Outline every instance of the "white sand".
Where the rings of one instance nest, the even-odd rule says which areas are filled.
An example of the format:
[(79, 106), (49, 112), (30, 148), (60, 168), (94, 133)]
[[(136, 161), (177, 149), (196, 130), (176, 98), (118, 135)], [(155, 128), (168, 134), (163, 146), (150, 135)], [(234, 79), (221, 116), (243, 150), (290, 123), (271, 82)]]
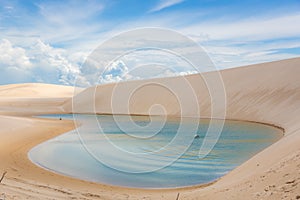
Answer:
[[(0, 114), (19, 115), (17, 116), (23, 115), (44, 113), (59, 113), (63, 112), (62, 104), (69, 99), (74, 95), (74, 87), (66, 86), (55, 85), (35, 83), (30, 83), (26, 84), (20, 84), (4, 85), (0, 86)], [(76, 91), (80, 91), (84, 89), (81, 88), (76, 88)]]
[[(163, 190), (142, 190), (121, 188), (86, 182), (54, 174), (43, 170), (26, 161), (25, 168), (18, 161), (25, 161), (27, 152), (29, 148), (68, 129), (72, 129), (72, 123), (67, 121), (43, 120), (20, 118), (0, 117), (2, 127), (0, 132), (1, 142), (1, 158), (0, 171), (3, 167), (8, 173), (0, 187), (0, 194), (5, 193), (8, 198), (23, 199), (27, 198), (34, 199), (150, 199), (176, 199), (177, 193), (180, 193), (180, 199), (295, 199), (300, 193), (300, 62), (300, 58), (286, 60), (225, 70), (221, 71), (225, 86), (227, 104), (226, 117), (231, 119), (248, 120), (271, 124), (284, 128), (285, 136), (280, 140), (255, 156), (210, 186)], [(170, 92), (152, 85), (135, 93), (129, 103), (129, 114), (148, 114), (150, 106), (154, 104), (163, 104), (168, 115), (177, 115), (181, 112), (178, 102)], [(23, 115), (35, 113), (68, 112), (72, 112), (72, 101), (67, 99), (57, 102), (57, 97), (62, 98), (61, 92), (47, 96), (47, 102), (45, 102), (44, 95), (41, 101), (43, 106), (39, 106), (38, 98), (35, 98), (36, 102), (29, 101), (30, 109), (24, 107), (24, 103), (17, 108), (9, 104), (10, 100), (6, 101), (2, 99), (0, 105), (0, 112), (6, 114)], [(202, 116), (211, 116), (211, 107), (209, 95), (204, 83), (197, 75), (191, 75), (186, 77), (196, 92)], [(95, 110), (99, 113), (112, 113), (111, 103), (111, 96), (114, 83), (98, 87), (96, 91), (97, 102)], [(75, 97), (76, 112), (93, 112), (89, 99), (94, 92), (94, 88), (90, 88)], [(122, 90), (114, 94), (117, 100), (123, 98), (126, 91), (148, 81), (134, 81), (119, 84)], [(181, 87), (179, 78), (155, 79), (156, 82), (172, 85), (177, 88)], [(127, 108), (124, 104), (118, 104), (113, 109), (114, 113), (128, 113)], [(195, 116), (195, 109), (191, 107), (186, 110), (185, 115)], [(19, 97), (23, 95), (9, 91), (10, 98)], [(161, 114), (160, 110), (152, 110), (152, 114)], [(29, 140), (30, 144), (25, 148), (21, 145)], [(221, 116), (222, 108), (218, 108), (217, 116)], [(207, 77), (213, 77), (212, 72), (203, 75)], [(17, 134), (10, 137), (5, 137), (9, 134)]]

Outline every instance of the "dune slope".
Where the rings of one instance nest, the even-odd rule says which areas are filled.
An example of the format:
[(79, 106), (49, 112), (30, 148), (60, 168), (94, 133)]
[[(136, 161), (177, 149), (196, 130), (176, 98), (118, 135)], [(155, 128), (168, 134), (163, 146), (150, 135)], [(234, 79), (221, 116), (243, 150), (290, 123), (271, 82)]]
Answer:
[[(27, 83), (25, 84), (18, 84), (4, 85), (0, 86), (0, 114), (11, 115), (32, 115), (42, 113), (60, 113), (64, 110), (61, 107), (62, 104), (69, 99), (74, 95), (74, 87), (70, 86), (53, 85), (49, 84), (35, 83)], [(81, 88), (76, 88), (76, 91), (81, 91)]]
[[(285, 135), (280, 141), (268, 148), (222, 178), (215, 184), (209, 187), (196, 190), (190, 193), (181, 194), (189, 199), (276, 199), (295, 198), (300, 192), (300, 120), (300, 58), (285, 60), (230, 69), (219, 71), (223, 80), (226, 97), (226, 118), (253, 121), (271, 124), (285, 129)], [(157, 87), (158, 84), (172, 86), (176, 88), (182, 88), (180, 77), (171, 78), (125, 82), (117, 84), (110, 84), (89, 88), (76, 96), (64, 104), (64, 108), (69, 112), (84, 113), (88, 112), (126, 114), (157, 114), (180, 115), (180, 104), (176, 96), (163, 87)], [(205, 80), (217, 77), (216, 72), (203, 73), (201, 78), (197, 75), (190, 75), (185, 77), (191, 86), (197, 97), (202, 117), (222, 117), (225, 108), (215, 106), (210, 95)], [(186, 116), (197, 116), (197, 111), (192, 103), (182, 114)], [(155, 104), (161, 104), (166, 110), (157, 109), (153, 111), (150, 107)], [(127, 97), (127, 90), (134, 91), (127, 102), (121, 100)], [(213, 106), (216, 112), (212, 115)], [(95, 95), (95, 101), (92, 100)]]
[[(299, 116), (300, 110), (299, 104), (300, 102), (300, 58), (293, 59), (236, 68), (219, 71), (224, 83), (224, 90), (226, 95), (225, 104), (226, 118), (246, 120), (262, 122), (273, 124), (286, 129), (287, 133), (300, 127), (298, 124), (299, 119), (294, 116)], [(181, 88), (182, 77), (176, 77), (174, 78), (168, 78), (149, 80), (123, 82), (116, 84), (109, 84), (88, 88), (74, 97), (73, 102), (71, 99), (64, 104), (64, 109), (68, 112), (86, 113), (88, 112), (124, 114), (151, 114), (151, 106), (155, 104), (159, 104), (165, 107), (165, 112), (158, 110), (152, 114), (180, 115), (180, 100), (169, 90), (163, 87), (159, 87), (158, 84), (170, 86), (174, 88)], [(202, 75), (203, 79), (198, 75), (190, 75), (185, 77), (191, 86), (197, 98), (201, 116), (212, 116), (211, 111), (212, 106), (211, 101), (213, 98), (209, 93), (209, 86), (206, 86), (205, 80), (217, 77), (216, 72), (210, 72)], [(190, 116), (197, 116), (195, 105), (190, 104), (190, 108), (185, 109), (183, 115)], [(128, 102), (120, 100), (126, 98), (127, 90), (133, 91)], [(223, 108), (215, 108), (217, 118), (224, 111)]]

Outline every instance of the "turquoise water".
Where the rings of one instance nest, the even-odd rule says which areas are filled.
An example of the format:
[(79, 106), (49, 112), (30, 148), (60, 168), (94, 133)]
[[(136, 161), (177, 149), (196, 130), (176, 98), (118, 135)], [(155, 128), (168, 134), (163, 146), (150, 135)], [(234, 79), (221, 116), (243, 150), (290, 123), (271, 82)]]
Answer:
[[(199, 150), (204, 141), (210, 120), (201, 119), (199, 126), (194, 134), (191, 123), (196, 119), (189, 119), (181, 120), (174, 118), (170, 118), (164, 123), (164, 117), (153, 117), (150, 121), (150, 117), (138, 116), (131, 117), (136, 126), (132, 126), (129, 116), (117, 116), (122, 127), (120, 128), (114, 121), (114, 116), (100, 115), (96, 117), (91, 115), (76, 115), (76, 119), (80, 122), (81, 126), (77, 130), (69, 132), (41, 144), (32, 149), (29, 153), (29, 157), (33, 162), (42, 167), (55, 172), (77, 178), (110, 185), (141, 188), (165, 188), (182, 187), (208, 183), (221, 177), (260, 151), (278, 140), (282, 135), (282, 131), (273, 127), (256, 123), (226, 120), (220, 138), (210, 153), (204, 158), (199, 157)], [(184, 136), (178, 140), (174, 139), (180, 126), (184, 126)], [(60, 118), (72, 118), (72, 115), (54, 115), (45, 117)], [(167, 151), (162, 151), (166, 145), (171, 143), (175, 144)], [(187, 148), (185, 138), (193, 138)], [(213, 123), (223, 123), (217, 120)], [(94, 124), (96, 119), (99, 124)], [(194, 138), (196, 133), (198, 137)], [(148, 154), (155, 152), (150, 156)], [(179, 158), (175, 159), (178, 154)]]

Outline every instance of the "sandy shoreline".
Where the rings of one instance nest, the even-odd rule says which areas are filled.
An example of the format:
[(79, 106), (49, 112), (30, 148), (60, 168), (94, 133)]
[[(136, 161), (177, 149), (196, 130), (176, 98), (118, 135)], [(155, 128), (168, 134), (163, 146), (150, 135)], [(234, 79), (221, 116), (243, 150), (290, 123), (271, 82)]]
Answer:
[[(9, 117), (4, 115), (26, 116), (34, 114), (57, 113), (70, 112), (68, 102), (71, 95), (72, 88), (64, 88), (52, 87), (52, 94), (45, 97), (45, 93), (39, 96), (37, 91), (45, 89), (50, 86), (41, 86), (24, 101), (17, 100), (21, 96), (10, 93), (6, 101), (0, 87), (1, 98), (0, 103), (0, 122), (1, 128), (0, 135), (1, 139), (0, 144), (1, 148), (0, 157), (0, 172), (8, 171), (0, 186), (0, 199), (2, 194), (8, 199), (134, 199), (176, 199), (178, 193), (180, 193), (179, 199), (296, 199), (300, 192), (300, 82), (299, 78), (300, 58), (264, 64), (260, 64), (247, 67), (236, 68), (222, 71), (228, 99), (227, 108), (227, 118), (233, 119), (258, 122), (281, 127), (285, 130), (284, 137), (214, 183), (206, 187), (197, 186), (187, 188), (155, 190), (129, 189), (92, 183), (55, 174), (40, 168), (31, 163), (27, 157), (27, 153), (31, 148), (40, 143), (74, 128), (73, 122), (65, 120), (36, 119), (28, 117)], [(136, 108), (134, 113), (145, 112), (146, 106), (135, 104)], [(108, 111), (107, 107), (100, 105), (99, 111)], [(16, 102), (11, 112), (12, 106), (9, 102)], [(21, 95), (29, 92), (23, 89)], [(42, 99), (40, 103), (36, 104), (38, 98)], [(55, 95), (55, 91), (59, 91), (59, 95)], [(35, 85), (29, 85), (29, 89)]]

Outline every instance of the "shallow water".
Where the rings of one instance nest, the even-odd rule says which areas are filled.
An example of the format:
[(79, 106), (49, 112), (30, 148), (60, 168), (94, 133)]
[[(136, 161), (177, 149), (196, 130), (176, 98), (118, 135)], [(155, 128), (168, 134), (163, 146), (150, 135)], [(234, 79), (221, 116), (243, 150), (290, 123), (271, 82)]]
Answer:
[[(220, 138), (210, 153), (204, 158), (199, 158), (199, 150), (204, 141), (210, 120), (202, 119), (194, 134), (193, 125), (195, 119), (180, 120), (175, 118), (170, 118), (164, 123), (164, 117), (150, 117), (138, 116), (133, 117), (134, 127), (130, 122), (130, 116), (116, 116), (119, 122), (118, 126), (114, 121), (115, 116), (103, 115), (94, 116), (90, 115), (76, 115), (76, 119), (80, 122), (81, 126), (77, 130), (69, 132), (41, 144), (32, 149), (29, 153), (29, 158), (39, 166), (58, 173), (82, 179), (105, 184), (141, 188), (166, 188), (190, 186), (212, 182), (224, 175), (248, 159), (255, 154), (278, 140), (282, 135), (282, 131), (273, 127), (256, 123), (226, 120)], [(72, 115), (53, 115), (44, 117), (57, 118), (72, 118)], [(180, 133), (183, 137), (174, 140), (180, 126), (184, 127), (184, 131)], [(166, 145), (173, 143), (169, 150), (165, 150)], [(217, 120), (213, 123), (223, 123)], [(196, 133), (200, 137), (194, 138)]]

